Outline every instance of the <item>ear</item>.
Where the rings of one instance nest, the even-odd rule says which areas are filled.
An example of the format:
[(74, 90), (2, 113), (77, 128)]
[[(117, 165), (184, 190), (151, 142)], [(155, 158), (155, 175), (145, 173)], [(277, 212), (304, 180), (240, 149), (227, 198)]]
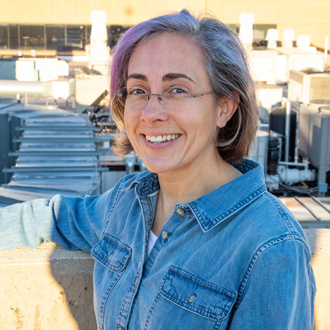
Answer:
[(231, 118), (234, 114), (237, 109), (238, 105), (239, 104), (235, 101), (237, 100), (239, 103), (239, 94), (236, 92), (234, 92), (236, 100), (232, 98), (230, 97), (225, 97), (219, 100), (219, 112), (217, 121), (217, 125), (220, 129), (221, 128), (225, 127), (227, 123)]

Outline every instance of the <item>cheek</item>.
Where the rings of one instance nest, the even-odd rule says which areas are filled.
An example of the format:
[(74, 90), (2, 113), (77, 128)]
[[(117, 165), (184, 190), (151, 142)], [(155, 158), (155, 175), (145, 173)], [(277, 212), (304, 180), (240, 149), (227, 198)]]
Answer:
[(137, 116), (128, 111), (125, 111), (124, 114), (124, 124), (126, 132), (127, 135), (132, 145), (134, 144), (135, 140), (135, 133), (138, 125), (139, 119)]
[(130, 134), (133, 126), (134, 126), (134, 118), (133, 118), (131, 113), (129, 111), (125, 111), (124, 114), (124, 124), (127, 134)]

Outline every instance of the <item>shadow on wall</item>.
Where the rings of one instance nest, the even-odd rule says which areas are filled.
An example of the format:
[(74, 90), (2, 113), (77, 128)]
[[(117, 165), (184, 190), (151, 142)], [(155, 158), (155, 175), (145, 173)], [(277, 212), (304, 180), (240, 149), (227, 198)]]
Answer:
[(97, 330), (93, 306), (93, 289), (92, 276), (94, 261), (89, 254), (80, 251), (70, 252), (56, 246), (52, 243), (46, 243), (35, 249), (18, 248), (10, 250), (0, 251), (0, 330), (21, 330), (25, 329), (44, 330), (56, 330), (60, 329), (71, 330)]
[[(93, 305), (93, 273), (94, 259), (87, 253), (80, 251), (70, 252), (57, 248), (56, 248), (50, 259), (51, 272), (55, 280), (62, 288), (60, 294), (62, 297), (62, 303), (66, 303), (71, 313), (72, 317), (75, 321), (79, 330), (93, 330), (97, 328)], [(66, 257), (58, 259), (58, 252), (61, 250), (61, 254)], [(65, 329), (69, 329), (66, 325)]]

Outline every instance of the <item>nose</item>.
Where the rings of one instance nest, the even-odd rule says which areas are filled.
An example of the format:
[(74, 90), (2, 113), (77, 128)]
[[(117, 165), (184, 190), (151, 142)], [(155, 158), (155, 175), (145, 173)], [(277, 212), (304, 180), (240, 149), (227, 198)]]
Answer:
[[(153, 123), (157, 121), (166, 121), (168, 118), (168, 113), (165, 108), (164, 105), (161, 94), (150, 94), (148, 99), (148, 103), (146, 105), (142, 110), (141, 114), (140, 119), (148, 123)], [(151, 97), (154, 96), (156, 97)]]

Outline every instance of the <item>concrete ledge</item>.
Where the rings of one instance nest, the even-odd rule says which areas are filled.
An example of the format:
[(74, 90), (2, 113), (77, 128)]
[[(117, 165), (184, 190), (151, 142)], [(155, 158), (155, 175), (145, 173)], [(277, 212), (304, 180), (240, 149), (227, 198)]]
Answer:
[(316, 281), (317, 291), (315, 301), (315, 330), (321, 330), (330, 329), (330, 283), (329, 279), (330, 271), (330, 229), (305, 229), (304, 231), (311, 249), (312, 255), (312, 265)]
[(47, 243), (36, 249), (19, 248), (0, 252), (0, 290), (1, 302), (0, 325), (1, 330), (31, 329), (36, 330), (42, 329), (53, 330), (63, 329), (68, 330), (74, 330), (78, 329), (89, 330), (96, 329), (96, 322), (93, 307), (93, 289), (92, 276), (94, 261), (90, 255), (81, 251), (69, 252), (51, 243)]
[[(51, 243), (46, 243), (35, 249), (18, 248), (10, 250), (0, 251), (0, 295), (1, 299), (0, 330), (15, 330), (19, 329), (30, 330), (56, 330), (60, 329), (71, 330), (96, 330), (96, 322), (93, 307), (93, 290), (92, 276), (94, 260), (89, 254), (81, 251), (69, 252)], [(328, 279), (330, 272), (330, 229), (306, 229), (305, 233), (313, 255), (312, 262), (317, 285), (317, 292), (315, 302), (315, 330), (330, 329), (330, 283)]]

